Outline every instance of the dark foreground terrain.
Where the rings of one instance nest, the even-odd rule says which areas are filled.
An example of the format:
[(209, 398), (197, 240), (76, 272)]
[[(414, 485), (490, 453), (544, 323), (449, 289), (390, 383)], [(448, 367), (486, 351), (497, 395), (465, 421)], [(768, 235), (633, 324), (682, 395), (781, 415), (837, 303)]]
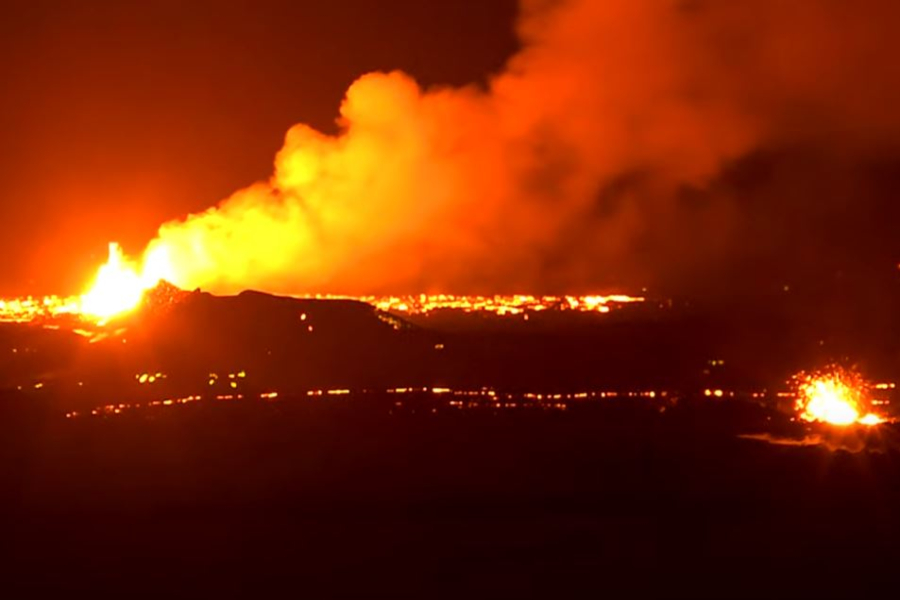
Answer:
[(4, 420), (2, 527), (4, 587), (20, 594), (90, 592), (92, 596), (256, 597), (282, 595), (317, 597), (573, 597), (589, 595), (691, 597), (863, 597), (892, 582), (900, 531), (900, 455), (882, 443), (898, 433), (889, 425), (865, 434), (875, 451), (833, 451), (824, 446), (784, 446), (736, 437), (742, 427), (766, 420), (763, 410), (730, 403), (681, 402), (662, 414), (649, 402), (623, 400), (591, 403), (564, 410), (393, 410), (392, 398), (349, 398), (339, 400), (213, 403), (148, 410), (122, 417), (69, 420), (34, 413)]
[[(93, 342), (62, 329), (4, 325), (0, 427), (0, 567), (4, 597), (359, 597), (469, 598), (668, 597), (864, 597), (896, 595), (893, 571), (900, 558), (900, 432), (894, 424), (844, 429), (798, 424), (771, 388), (763, 397), (749, 394), (779, 379), (787, 349), (817, 346), (814, 336), (786, 338), (783, 328), (736, 322), (748, 332), (743, 345), (735, 333), (686, 317), (643, 316), (636, 321), (544, 325), (535, 330), (493, 328), (489, 333), (414, 327), (355, 303), (307, 303), (254, 295), (218, 300), (201, 295)], [(751, 365), (739, 357), (752, 343), (764, 346), (780, 335), (786, 339)], [(896, 339), (886, 337), (883, 372), (893, 373)], [(616, 397), (576, 397), (578, 391), (616, 390)], [(431, 386), (428, 392), (387, 391), (402, 384)], [(703, 388), (731, 384), (721, 398), (704, 394)]]

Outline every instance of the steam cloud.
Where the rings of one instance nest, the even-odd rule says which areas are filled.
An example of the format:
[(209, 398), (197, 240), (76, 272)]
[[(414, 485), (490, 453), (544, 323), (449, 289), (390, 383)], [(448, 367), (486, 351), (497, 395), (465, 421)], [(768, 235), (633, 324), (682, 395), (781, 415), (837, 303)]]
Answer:
[(411, 77), (399, 72), (366, 74), (352, 84), (340, 109), (340, 134), (330, 137), (301, 124), (290, 129), (270, 180), (239, 191), (214, 208), (162, 226), (147, 255), (168, 254), (176, 284), (226, 293), (250, 287), (283, 293), (574, 290), (616, 282), (645, 280), (672, 263), (687, 262), (727, 244), (736, 209), (727, 199), (698, 203), (685, 200), (685, 190), (704, 190), (728, 165), (767, 145), (817, 143), (864, 147), (895, 142), (900, 126), (900, 74), (892, 29), (900, 10), (891, 0), (738, 0), (727, 2), (693, 0), (523, 0), (518, 28), (523, 48), (486, 87), (421, 89)]

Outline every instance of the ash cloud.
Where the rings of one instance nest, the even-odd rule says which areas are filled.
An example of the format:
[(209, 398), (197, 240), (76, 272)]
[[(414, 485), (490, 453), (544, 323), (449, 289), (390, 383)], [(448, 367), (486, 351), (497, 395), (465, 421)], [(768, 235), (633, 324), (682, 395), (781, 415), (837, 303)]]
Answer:
[[(365, 74), (350, 86), (340, 109), (340, 132), (332, 137), (301, 124), (289, 130), (270, 179), (240, 191), (210, 210), (162, 226), (147, 255), (168, 254), (176, 284), (226, 293), (250, 287), (285, 293), (584, 291), (704, 276), (741, 253), (742, 239), (790, 205), (790, 211), (818, 210), (817, 199), (784, 197), (804, 184), (741, 186), (741, 176), (765, 157), (813, 153), (816, 167), (797, 172), (815, 190), (816, 169), (842, 165), (852, 188), (863, 163), (896, 151), (900, 130), (900, 73), (894, 29), (900, 8), (888, 0), (809, 0), (661, 1), (523, 0), (517, 28), (523, 47), (486, 86), (423, 89), (404, 72)], [(790, 230), (755, 242), (782, 252)]]

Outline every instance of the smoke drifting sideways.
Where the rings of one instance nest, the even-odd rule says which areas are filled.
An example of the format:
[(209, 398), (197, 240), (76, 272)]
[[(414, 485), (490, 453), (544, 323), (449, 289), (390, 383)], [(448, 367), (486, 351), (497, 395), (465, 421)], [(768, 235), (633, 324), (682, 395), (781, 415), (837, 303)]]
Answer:
[(522, 48), (486, 86), (423, 88), (402, 72), (367, 73), (351, 85), (340, 108), (339, 133), (331, 137), (300, 123), (289, 130), (270, 179), (250, 186), (204, 212), (164, 224), (147, 249), (148, 260), (168, 262), (173, 284), (223, 293), (252, 288), (280, 293), (575, 292), (658, 280), (671, 273), (689, 272), (737, 244), (747, 206), (733, 199), (720, 182), (734, 166), (766, 149), (802, 146), (840, 148), (839, 154), (876, 153), (900, 140), (900, 77), (894, 28), (900, 8), (889, 0), (737, 0), (733, 1), (524, 0), (517, 25)]

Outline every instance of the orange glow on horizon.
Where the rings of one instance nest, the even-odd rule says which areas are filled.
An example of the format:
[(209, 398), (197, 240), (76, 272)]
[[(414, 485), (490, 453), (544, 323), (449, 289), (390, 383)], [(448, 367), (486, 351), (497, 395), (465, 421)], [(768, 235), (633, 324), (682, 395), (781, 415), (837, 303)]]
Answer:
[[(69, 316), (102, 325), (115, 317), (135, 310), (140, 304), (145, 293), (164, 280), (185, 287), (185, 282), (178, 276), (172, 263), (168, 247), (162, 244), (154, 244), (149, 247), (140, 263), (125, 256), (119, 244), (110, 242), (107, 262), (100, 266), (94, 279), (82, 295), (71, 297), (54, 296), (0, 299), (0, 322), (15, 322), (24, 323), (49, 320)], [(573, 295), (549, 296), (524, 294), (504, 295), (465, 295), (443, 294), (375, 295), (300, 294), (291, 296), (300, 299), (352, 299), (370, 304), (384, 312), (405, 316), (422, 315), (444, 310), (487, 314), (528, 320), (530, 314), (553, 310), (571, 312), (607, 314), (617, 306), (644, 302), (646, 298), (622, 294), (577, 296)]]

